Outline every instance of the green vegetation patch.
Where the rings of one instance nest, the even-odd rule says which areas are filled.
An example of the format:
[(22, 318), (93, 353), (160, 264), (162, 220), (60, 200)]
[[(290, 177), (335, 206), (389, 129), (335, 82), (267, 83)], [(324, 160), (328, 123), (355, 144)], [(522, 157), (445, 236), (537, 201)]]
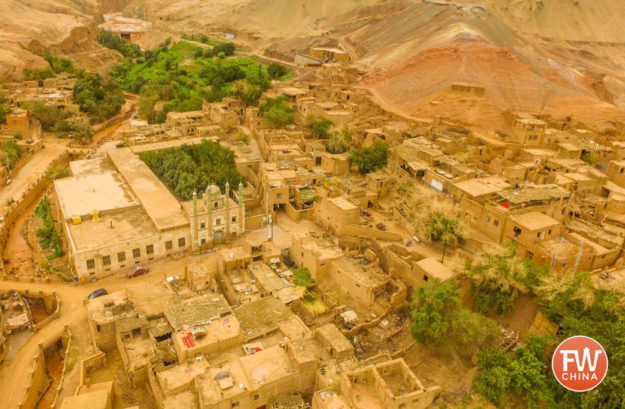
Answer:
[(107, 30), (100, 30), (98, 33), (98, 40), (100, 44), (107, 48), (115, 50), (119, 52), (126, 57), (138, 57), (142, 56), (142, 51), (138, 45), (129, 43), (128, 41), (113, 33)]
[(224, 192), (226, 181), (234, 189), (238, 187), (239, 183), (247, 183), (236, 169), (234, 152), (212, 141), (203, 140), (199, 145), (184, 145), (177, 149), (170, 149), (158, 152), (148, 152), (139, 156), (161, 180), (176, 194), (186, 200), (191, 200), (194, 191), (200, 193), (210, 184), (218, 185)]
[(81, 73), (74, 85), (73, 91), (75, 100), (80, 106), (80, 110), (88, 115), (91, 123), (97, 123), (102, 122), (112, 117), (118, 113), (124, 103), (124, 97), (121, 90), (115, 82), (111, 81), (104, 81), (100, 75), (89, 73)]
[(389, 146), (385, 143), (377, 140), (373, 145), (359, 150), (351, 150), (349, 158), (350, 162), (356, 165), (360, 173), (364, 175), (382, 168), (386, 165), (389, 152)]
[[(270, 87), (271, 79), (265, 67), (252, 58), (235, 56), (233, 43), (224, 43), (205, 49), (187, 42), (178, 42), (170, 46), (169, 41), (152, 50), (145, 51), (141, 58), (126, 58), (112, 70), (111, 74), (122, 89), (141, 95), (140, 106), (140, 114), (151, 123), (163, 123), (168, 112), (183, 112), (201, 109), (203, 100), (210, 102), (218, 101), (227, 96), (239, 96), (249, 105), (256, 105), (262, 93)], [(165, 102), (161, 109), (155, 112), (155, 105), (160, 101)]]
[(264, 102), (259, 107), (259, 113), (263, 118), (264, 122), (269, 126), (276, 128), (281, 128), (294, 123), (295, 117), (294, 109), (285, 102), (285, 98), (282, 96), (274, 98), (266, 98)]
[(44, 198), (39, 204), (35, 210), (35, 214), (40, 217), (43, 223), (43, 227), (38, 229), (36, 233), (37, 238), (42, 249), (46, 249), (53, 250), (51, 254), (46, 257), (50, 260), (63, 256), (63, 253), (60, 240), (54, 227), (52, 218), (51, 216), (49, 202), (47, 198)]
[(22, 148), (14, 141), (10, 140), (3, 143), (0, 147), (0, 151), (4, 152), (3, 159), (3, 165), (9, 169), (13, 169), (13, 168), (22, 156)]

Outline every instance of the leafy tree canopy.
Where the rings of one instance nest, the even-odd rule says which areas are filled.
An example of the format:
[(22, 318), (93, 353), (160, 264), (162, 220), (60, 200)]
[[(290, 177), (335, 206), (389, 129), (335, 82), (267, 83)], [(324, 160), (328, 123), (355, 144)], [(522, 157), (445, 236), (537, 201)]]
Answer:
[(224, 192), (227, 181), (234, 190), (241, 183), (246, 183), (244, 179), (236, 169), (234, 152), (214, 142), (205, 140), (198, 145), (189, 146), (185, 144), (178, 149), (171, 149), (158, 152), (145, 153), (139, 156), (165, 184), (175, 193), (186, 200), (192, 199), (194, 191), (200, 193), (210, 184), (218, 185)]
[(359, 150), (353, 149), (350, 153), (349, 160), (358, 167), (359, 172), (364, 175), (382, 168), (386, 165), (389, 151), (389, 146), (385, 143), (378, 140), (373, 145)]

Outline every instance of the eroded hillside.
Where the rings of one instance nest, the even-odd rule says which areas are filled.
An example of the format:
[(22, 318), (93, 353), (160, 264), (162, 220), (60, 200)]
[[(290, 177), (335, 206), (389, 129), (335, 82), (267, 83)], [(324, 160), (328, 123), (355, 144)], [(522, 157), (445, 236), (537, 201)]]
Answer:
[[(0, 4), (0, 13), (7, 16), (9, 23), (1, 27), (0, 78), (19, 75), (23, 67), (45, 66), (45, 61), (32, 53), (49, 47), (89, 67), (103, 67), (116, 58), (115, 53), (101, 48), (95, 40), (95, 25), (104, 13), (114, 12), (151, 21), (155, 34), (146, 36), (146, 48), (167, 37), (184, 33), (235, 32), (240, 41), (261, 53), (286, 60), (314, 45), (340, 43), (352, 54), (355, 63), (365, 74), (360, 85), (373, 91), (382, 104), (400, 113), (411, 116), (455, 116), (473, 125), (488, 124), (487, 128), (497, 128), (501, 111), (515, 110), (577, 116), (581, 120), (598, 125), (609, 119), (621, 118), (625, 100), (625, 45), (620, 24), (625, 18), (625, 3), (618, 0), (591, 2), (572, 0), (480, 0), (468, 1), (368, 0), (324, 1), (288, 0), (218, 0), (209, 2), (193, 0), (86, 0), (78, 2), (59, 0), (8, 0)], [(453, 82), (471, 82), (487, 88), (485, 96), (478, 98), (459, 97), (448, 90)]]

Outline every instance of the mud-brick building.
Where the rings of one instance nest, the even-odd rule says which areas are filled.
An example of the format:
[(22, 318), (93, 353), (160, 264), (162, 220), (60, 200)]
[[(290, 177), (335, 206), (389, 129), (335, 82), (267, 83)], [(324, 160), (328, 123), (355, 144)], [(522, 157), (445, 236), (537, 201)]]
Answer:
[(368, 408), (403, 409), (424, 409), (430, 407), (435, 399), (441, 394), (441, 388), (437, 385), (425, 387), (413, 373), (402, 358), (377, 364), (364, 366), (342, 373), (338, 381), (334, 385), (317, 391), (313, 397), (312, 409), (328, 409), (343, 408), (347, 409)]

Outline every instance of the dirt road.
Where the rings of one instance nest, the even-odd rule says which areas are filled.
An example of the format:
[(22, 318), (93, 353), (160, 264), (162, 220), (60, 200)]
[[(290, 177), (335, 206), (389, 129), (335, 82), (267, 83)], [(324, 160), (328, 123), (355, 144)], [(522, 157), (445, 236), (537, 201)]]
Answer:
[(0, 191), (0, 215), (7, 207), (7, 201), (12, 198), (17, 202), (20, 197), (37, 178), (44, 173), (49, 164), (62, 154), (67, 148), (64, 146), (45, 140), (45, 147), (40, 151), (34, 154), (27, 164), (19, 170), (17, 176), (13, 179), (12, 183), (3, 187)]
[[(21, 348), (14, 358), (4, 361), (0, 367), (0, 391), (3, 391), (1, 408), (12, 409), (17, 408), (24, 394), (33, 362), (33, 358), (37, 352), (38, 343), (61, 334), (64, 330), (65, 325), (75, 324), (86, 317), (86, 309), (82, 302), (88, 294), (98, 288), (105, 288), (110, 292), (122, 290), (128, 285), (148, 282), (161, 279), (165, 276), (174, 274), (183, 275), (185, 264), (206, 256), (194, 256), (179, 260), (163, 260), (150, 266), (151, 270), (149, 274), (129, 280), (122, 273), (87, 285), (78, 285), (62, 283), (37, 283), (0, 281), (0, 293), (12, 289), (22, 290), (27, 289), (33, 290), (56, 291), (61, 301), (60, 316), (34, 334)], [(84, 332), (76, 336), (89, 337), (88, 328), (84, 325)]]
[(26, 225), (29, 217), (34, 211), (40, 201), (41, 197), (33, 201), (29, 207), (24, 212), (21, 216), (19, 216), (10, 229), (8, 239), (4, 250), (2, 254), (3, 258), (9, 262), (4, 264), (7, 272), (11, 271), (22, 276), (34, 276), (33, 261), (33, 249), (30, 247), (23, 234)]

